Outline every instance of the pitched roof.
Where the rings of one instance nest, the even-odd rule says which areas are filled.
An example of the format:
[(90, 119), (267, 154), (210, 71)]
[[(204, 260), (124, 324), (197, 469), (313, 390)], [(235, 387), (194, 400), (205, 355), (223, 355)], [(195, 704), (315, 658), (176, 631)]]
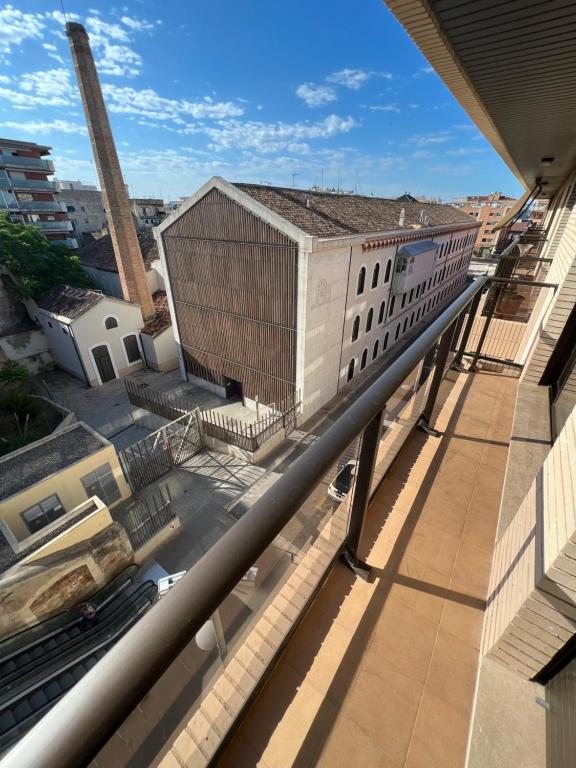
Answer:
[(82, 314), (104, 298), (103, 294), (93, 290), (78, 288), (67, 285), (61, 285), (53, 288), (35, 301), (38, 307), (54, 314), (71, 319), (75, 318)]
[[(423, 212), (429, 226), (478, 223), (460, 209), (447, 204), (411, 202), (382, 198), (339, 194), (251, 184), (237, 183), (236, 187), (307, 233), (320, 237), (330, 237), (390, 230), (414, 229), (411, 225), (420, 224)], [(404, 210), (404, 226), (398, 224), (402, 210)]]
[[(110, 272), (118, 272), (117, 264), (112, 242), (111, 236), (108, 234), (94, 240), (85, 246), (80, 255), (80, 261), (82, 265)], [(150, 235), (139, 236), (140, 247), (144, 263), (147, 269), (149, 269), (153, 261), (159, 259), (159, 255), (155, 238)]]
[(153, 299), (156, 312), (155, 318), (146, 323), (140, 332), (155, 337), (171, 326), (171, 320), (166, 292), (162, 290), (158, 290), (153, 295)]

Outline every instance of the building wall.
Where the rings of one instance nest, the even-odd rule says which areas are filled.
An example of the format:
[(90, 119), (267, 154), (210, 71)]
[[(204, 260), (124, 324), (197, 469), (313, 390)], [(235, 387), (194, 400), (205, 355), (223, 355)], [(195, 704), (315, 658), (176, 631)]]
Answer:
[(297, 246), (294, 241), (214, 188), (163, 231), (162, 238), (181, 345), (187, 373), (222, 388), (226, 377), (241, 381), (245, 398), (271, 403), (292, 395), (295, 387)]
[(98, 231), (107, 226), (107, 219), (103, 204), (102, 195), (101, 191), (66, 189), (62, 189), (59, 194), (59, 200), (66, 205), (69, 219), (73, 222), (76, 232), (80, 235), (87, 233)]
[(26, 302), (31, 317), (42, 329), (45, 335), (49, 349), (56, 365), (81, 380), (86, 382), (86, 376), (70, 327), (67, 323), (59, 321), (44, 311), (39, 309), (33, 301)]
[[(84, 270), (92, 279), (96, 288), (100, 290), (105, 294), (114, 298), (123, 299), (122, 290), (120, 280), (118, 273), (100, 269), (90, 266), (82, 265)], [(164, 280), (161, 273), (157, 268), (154, 267), (146, 270), (146, 276), (152, 293), (164, 289)], [(155, 264), (160, 263), (156, 260)]]
[(81, 478), (106, 463), (110, 465), (121, 495), (119, 500), (127, 498), (132, 494), (125, 480), (113, 445), (106, 445), (100, 450), (31, 486), (25, 490), (0, 502), (0, 517), (20, 542), (31, 534), (22, 518), (21, 513), (52, 495), (57, 494), (64, 508), (68, 512), (84, 502), (88, 496), (81, 482)]
[(145, 356), (147, 366), (164, 373), (168, 371), (175, 370), (179, 363), (172, 325), (161, 333), (155, 337), (145, 334), (139, 335)]

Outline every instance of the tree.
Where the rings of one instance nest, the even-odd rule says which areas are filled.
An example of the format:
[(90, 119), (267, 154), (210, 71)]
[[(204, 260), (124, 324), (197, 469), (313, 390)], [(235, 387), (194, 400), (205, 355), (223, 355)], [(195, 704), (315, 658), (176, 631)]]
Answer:
[(87, 288), (92, 287), (92, 282), (82, 267), (78, 256), (65, 246), (53, 244), (44, 238), (34, 226), (13, 222), (3, 212), (0, 216), (0, 264), (4, 265), (10, 272), (20, 293), (23, 298), (37, 298), (55, 285), (68, 284), (76, 287)]

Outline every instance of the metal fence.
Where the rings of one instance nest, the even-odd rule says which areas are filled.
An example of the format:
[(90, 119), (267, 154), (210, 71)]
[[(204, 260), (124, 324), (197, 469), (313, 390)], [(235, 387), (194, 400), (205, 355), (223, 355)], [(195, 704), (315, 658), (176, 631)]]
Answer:
[(194, 406), (188, 403), (183, 398), (178, 398), (151, 387), (145, 384), (139, 384), (135, 381), (125, 377), (124, 381), (128, 397), (131, 404), (149, 411), (168, 419), (177, 419), (181, 416), (193, 410)]
[(171, 496), (168, 486), (163, 486), (157, 494), (153, 494), (146, 500), (138, 499), (135, 506), (128, 510), (125, 517), (122, 521), (132, 545), (136, 551), (140, 548), (177, 518), (176, 513), (173, 508)]
[(201, 422), (198, 409), (178, 418), (118, 453), (126, 477), (133, 492), (136, 492), (153, 481), (161, 477), (176, 467), (184, 463), (203, 448), (204, 444)]

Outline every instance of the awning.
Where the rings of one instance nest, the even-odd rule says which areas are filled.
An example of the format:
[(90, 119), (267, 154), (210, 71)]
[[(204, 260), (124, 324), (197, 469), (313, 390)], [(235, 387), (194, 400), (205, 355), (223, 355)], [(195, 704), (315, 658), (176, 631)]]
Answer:
[(494, 231), (500, 230), (508, 226), (518, 218), (524, 209), (541, 190), (540, 185), (536, 185), (534, 188), (526, 192), (516, 203), (510, 210), (506, 216), (494, 227)]

